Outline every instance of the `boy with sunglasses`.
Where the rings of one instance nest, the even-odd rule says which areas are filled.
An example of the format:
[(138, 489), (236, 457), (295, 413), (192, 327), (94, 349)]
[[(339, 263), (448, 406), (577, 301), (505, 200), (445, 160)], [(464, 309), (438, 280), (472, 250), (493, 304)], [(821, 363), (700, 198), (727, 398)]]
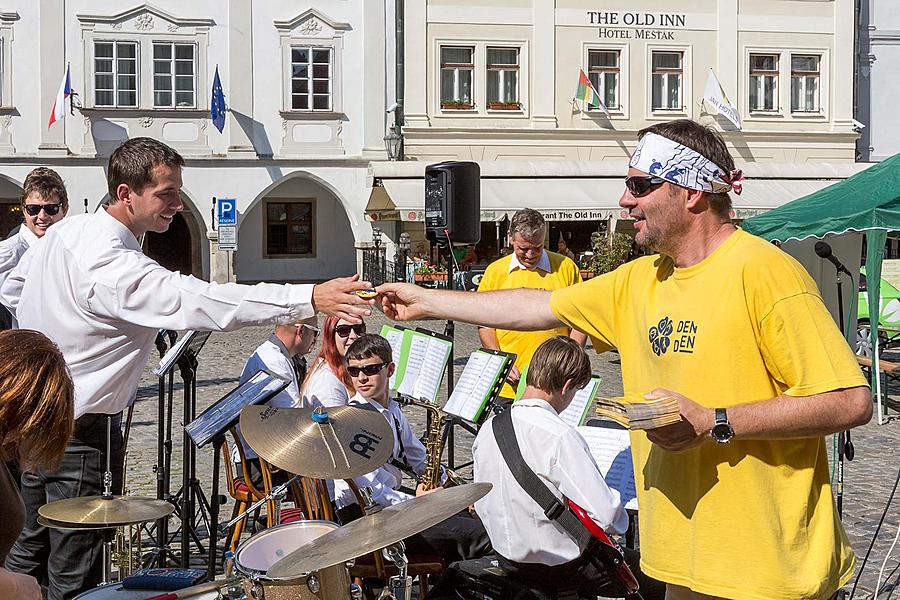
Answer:
[[(390, 397), (389, 380), (395, 369), (390, 345), (386, 339), (378, 335), (366, 334), (357, 339), (349, 348), (346, 355), (347, 370), (358, 393), (350, 400), (350, 405), (368, 405), (379, 411), (392, 426), (395, 436), (393, 453), (388, 463), (365, 475), (353, 479), (360, 488), (367, 486), (371, 488), (374, 501), (383, 506), (390, 506), (412, 498), (411, 490), (403, 490), (402, 485), (403, 473), (406, 472), (419, 479), (425, 472), (426, 448), (414, 433), (398, 402)], [(486, 531), (478, 518), (463, 512), (448, 519), (405, 541), (408, 553), (439, 555), (449, 563), (454, 561), (482, 557), (490, 552), (490, 543)], [(335, 480), (335, 502), (340, 520), (345, 524), (363, 515), (354, 494), (345, 480)]]
[[(39, 167), (32, 170), (25, 179), (21, 204), (24, 221), (17, 234), (0, 242), (0, 287), (27, 249), (46, 233), (48, 228), (65, 217), (68, 209), (68, 200), (65, 185), (56, 171), (45, 167)], [(0, 329), (10, 328), (13, 323), (11, 315), (5, 307), (0, 307)]]

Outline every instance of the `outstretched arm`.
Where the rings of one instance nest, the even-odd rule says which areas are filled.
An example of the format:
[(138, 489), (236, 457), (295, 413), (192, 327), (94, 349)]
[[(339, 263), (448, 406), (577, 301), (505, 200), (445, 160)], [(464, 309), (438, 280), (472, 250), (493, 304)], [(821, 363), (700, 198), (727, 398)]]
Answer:
[(386, 315), (395, 320), (405, 321), (430, 318), (435, 319), (446, 319), (499, 329), (530, 331), (550, 329), (562, 326), (550, 307), (550, 292), (525, 288), (475, 293), (444, 290), (427, 290), (413, 284), (389, 283), (376, 288), (382, 297), (382, 305)]

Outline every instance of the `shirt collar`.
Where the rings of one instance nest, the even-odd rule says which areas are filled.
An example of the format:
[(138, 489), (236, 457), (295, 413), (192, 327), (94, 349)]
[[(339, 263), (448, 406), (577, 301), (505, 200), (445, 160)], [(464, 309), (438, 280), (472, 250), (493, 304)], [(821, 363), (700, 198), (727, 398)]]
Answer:
[(557, 411), (546, 401), (542, 399), (532, 398), (523, 398), (514, 402), (513, 407), (531, 407), (543, 409), (549, 412), (555, 416), (558, 416)]
[(97, 211), (95, 214), (100, 222), (121, 241), (122, 241), (127, 248), (138, 251), (142, 251), (141, 246), (134, 234), (122, 223), (109, 214), (104, 207)]
[(361, 404), (363, 405), (368, 404), (383, 414), (385, 412), (390, 412), (390, 406), (394, 401), (393, 399), (389, 400), (388, 408), (384, 407), (383, 405), (376, 401), (365, 398), (358, 392), (350, 399), (349, 403), (354, 404)]
[(292, 358), (289, 353), (286, 347), (280, 339), (273, 333), (269, 336), (269, 341), (276, 346), (283, 355), (289, 359)]
[[(541, 257), (535, 267), (535, 270), (542, 270), (548, 273), (551, 271), (551, 265), (549, 256), (546, 250), (542, 250)], [(528, 270), (518, 259), (514, 251), (510, 254), (511, 258), (509, 268), (509, 272), (511, 272), (517, 268), (524, 270)]]
[(26, 247), (30, 247), (36, 242), (41, 239), (29, 229), (26, 224), (23, 223), (20, 227), (18, 235), (19, 235), (20, 239), (24, 242)]

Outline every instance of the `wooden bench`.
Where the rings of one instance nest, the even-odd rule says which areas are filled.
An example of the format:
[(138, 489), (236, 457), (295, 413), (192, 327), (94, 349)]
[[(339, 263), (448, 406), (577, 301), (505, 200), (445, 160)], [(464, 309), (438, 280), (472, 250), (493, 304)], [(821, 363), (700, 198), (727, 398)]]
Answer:
[[(879, 366), (880, 370), (890, 375), (892, 375), (900, 373), (900, 363), (893, 362), (885, 360), (879, 360)], [(857, 362), (862, 368), (871, 370), (874, 361), (871, 358), (863, 356), (857, 356)]]

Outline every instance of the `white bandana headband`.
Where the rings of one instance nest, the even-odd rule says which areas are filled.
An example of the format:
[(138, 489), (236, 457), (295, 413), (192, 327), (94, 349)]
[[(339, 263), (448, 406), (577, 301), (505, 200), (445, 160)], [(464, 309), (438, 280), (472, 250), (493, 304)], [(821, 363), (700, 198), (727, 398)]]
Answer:
[(629, 166), (683, 187), (713, 193), (725, 193), (733, 191), (737, 194), (741, 194), (743, 177), (742, 172), (736, 169), (727, 173), (713, 162), (692, 149), (657, 134), (647, 133), (640, 140), (637, 147), (630, 160)]

